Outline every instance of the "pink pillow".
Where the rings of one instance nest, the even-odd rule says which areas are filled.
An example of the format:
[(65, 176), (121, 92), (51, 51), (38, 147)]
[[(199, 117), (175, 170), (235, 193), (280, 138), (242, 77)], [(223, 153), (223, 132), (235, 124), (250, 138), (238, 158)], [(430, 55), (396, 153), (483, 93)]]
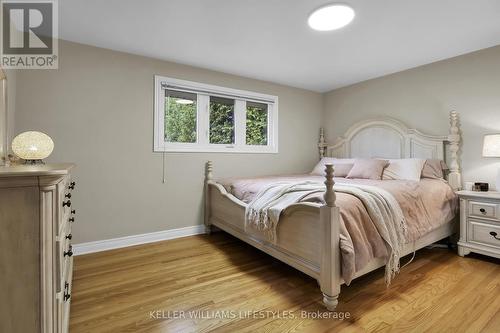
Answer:
[(313, 175), (325, 176), (325, 164), (334, 164), (334, 177), (345, 177), (353, 166), (355, 159), (345, 159), (339, 158), (323, 157), (317, 164), (314, 168), (310, 174)]
[(353, 167), (347, 176), (347, 178), (354, 179), (352, 178), (365, 179), (369, 179), (380, 180), (382, 176), (384, 168), (388, 165), (388, 160), (372, 159), (356, 159)]
[(437, 159), (427, 159), (422, 170), (421, 178), (425, 178), (438, 179), (442, 179), (444, 178), (444, 174), (443, 170), (448, 170), (448, 168), (444, 161)]
[(383, 171), (382, 179), (405, 180), (420, 181), (423, 167), (426, 162), (426, 159), (412, 158), (406, 158), (404, 159), (392, 159), (388, 160), (389, 164)]
[(335, 163), (333, 164), (334, 168), (334, 177), (346, 177), (350, 171), (353, 167), (354, 164), (352, 163)]

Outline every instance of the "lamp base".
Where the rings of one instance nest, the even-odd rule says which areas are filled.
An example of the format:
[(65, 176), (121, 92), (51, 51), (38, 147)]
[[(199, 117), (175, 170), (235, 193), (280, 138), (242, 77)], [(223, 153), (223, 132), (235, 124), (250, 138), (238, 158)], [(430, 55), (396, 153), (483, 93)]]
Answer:
[(43, 165), (46, 163), (42, 160), (40, 159), (36, 160), (38, 159), (28, 159), (30, 160), (25, 160), (24, 163), (26, 165)]

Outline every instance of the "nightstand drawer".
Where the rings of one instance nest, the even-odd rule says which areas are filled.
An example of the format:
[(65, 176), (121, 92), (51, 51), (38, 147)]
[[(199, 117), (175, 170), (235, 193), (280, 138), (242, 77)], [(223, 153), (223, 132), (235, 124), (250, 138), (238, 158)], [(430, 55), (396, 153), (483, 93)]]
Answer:
[(496, 219), (498, 220), (500, 217), (499, 208), (500, 210), (500, 205), (495, 203), (480, 202), (474, 201), (469, 201), (469, 215), (475, 217), (481, 217), (485, 218)]
[(468, 241), (471, 242), (490, 245), (500, 248), (500, 225), (489, 224), (474, 220), (469, 220)]

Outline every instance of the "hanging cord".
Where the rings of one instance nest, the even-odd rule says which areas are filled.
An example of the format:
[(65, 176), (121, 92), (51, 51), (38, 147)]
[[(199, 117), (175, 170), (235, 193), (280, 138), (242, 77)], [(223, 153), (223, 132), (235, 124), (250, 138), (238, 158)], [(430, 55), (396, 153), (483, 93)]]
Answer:
[(166, 182), (166, 155), (164, 151), (162, 154), (163, 163), (162, 166), (162, 183), (165, 184)]
[[(425, 247), (426, 249), (443, 248), (450, 248), (450, 245), (435, 243)], [(414, 240), (413, 245), (413, 254), (411, 259), (400, 268), (401, 269), (402, 269), (411, 263), (414, 259), (416, 255), (415, 244), (416, 244)]]
[(411, 259), (400, 268), (401, 269), (402, 269), (411, 263), (414, 259), (416, 255), (415, 244), (415, 240), (413, 243), (413, 254)]

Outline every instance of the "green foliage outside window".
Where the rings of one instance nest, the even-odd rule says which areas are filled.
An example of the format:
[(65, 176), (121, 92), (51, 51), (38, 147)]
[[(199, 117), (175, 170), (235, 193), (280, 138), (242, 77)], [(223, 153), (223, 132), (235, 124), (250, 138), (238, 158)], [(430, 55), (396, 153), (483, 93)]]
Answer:
[(196, 142), (196, 123), (197, 111), (196, 102), (189, 104), (180, 104), (176, 102), (180, 98), (171, 97), (167, 97), (165, 105), (165, 142), (173, 142), (192, 143)]
[(253, 105), (248, 102), (246, 113), (246, 145), (267, 145), (267, 128), (268, 120), (267, 105)]
[[(196, 94), (174, 91), (168, 91), (165, 102), (165, 142), (192, 143), (197, 142), (197, 99)], [(235, 108), (234, 100), (217, 97), (210, 97), (209, 132), (209, 142), (212, 144), (235, 144), (235, 139), (234, 112)], [(266, 104), (246, 102), (246, 136), (245, 141), (247, 145), (268, 145), (268, 112)], [(193, 102), (187, 105), (188, 101)]]
[(210, 136), (209, 141), (213, 144), (234, 144), (234, 101), (232, 100), (210, 97)]

